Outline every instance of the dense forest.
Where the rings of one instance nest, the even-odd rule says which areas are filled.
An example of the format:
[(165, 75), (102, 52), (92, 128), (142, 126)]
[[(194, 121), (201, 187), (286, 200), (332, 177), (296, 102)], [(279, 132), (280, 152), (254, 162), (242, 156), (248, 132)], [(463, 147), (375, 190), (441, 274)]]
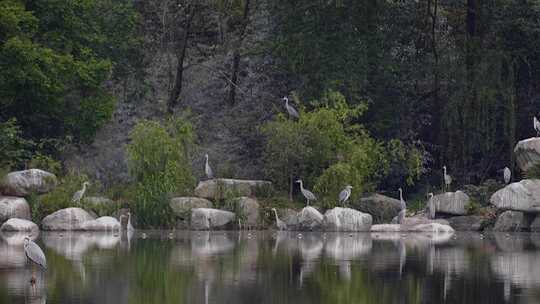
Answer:
[[(299, 0), (166, 0), (162, 1), (94, 0), (0, 0), (0, 168), (4, 171), (38, 166), (61, 175), (85, 174), (113, 190), (113, 179), (136, 184), (138, 198), (145, 197), (140, 185), (166, 187), (148, 192), (189, 192), (201, 170), (200, 151), (212, 151), (219, 164), (217, 173), (223, 176), (271, 179), (283, 193), (293, 194), (293, 180), (300, 177), (324, 197), (332, 197), (346, 183), (354, 186), (358, 193), (380, 190), (393, 191), (401, 185), (418, 194), (442, 186), (442, 166), (446, 164), (457, 185), (476, 184), (501, 177), (501, 169), (507, 166), (514, 170), (513, 149), (518, 140), (535, 135), (531, 119), (538, 114), (540, 69), (540, 2), (524, 0), (452, 1), (431, 0), (409, 1), (337, 0), (325, 1)], [(73, 165), (74, 154), (89, 163), (99, 163), (91, 157), (102, 152), (103, 138), (122, 139), (106, 145), (121, 147), (126, 167), (104, 167), (109, 175), (130, 177), (118, 179)], [(289, 118), (280, 99), (287, 94), (301, 115), (298, 120)], [(145, 153), (154, 153), (145, 164)]]

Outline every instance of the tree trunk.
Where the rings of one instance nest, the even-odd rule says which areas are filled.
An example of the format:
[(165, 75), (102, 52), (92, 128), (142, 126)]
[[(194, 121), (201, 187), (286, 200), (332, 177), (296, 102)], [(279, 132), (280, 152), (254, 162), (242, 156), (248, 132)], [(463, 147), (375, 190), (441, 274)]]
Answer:
[(241, 58), (240, 51), (244, 39), (246, 27), (247, 27), (249, 14), (250, 4), (250, 0), (245, 0), (242, 22), (240, 26), (240, 30), (239, 35), (238, 42), (233, 53), (233, 61), (231, 75), (231, 81), (229, 93), (229, 103), (232, 107), (236, 101), (236, 89), (238, 85), (238, 73), (240, 60)]

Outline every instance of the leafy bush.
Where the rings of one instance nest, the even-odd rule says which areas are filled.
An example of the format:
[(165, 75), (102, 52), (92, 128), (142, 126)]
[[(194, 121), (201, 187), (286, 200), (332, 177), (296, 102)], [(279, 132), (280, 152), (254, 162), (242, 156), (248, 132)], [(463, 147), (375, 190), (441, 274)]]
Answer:
[(16, 119), (11, 119), (4, 122), (0, 122), (0, 168), (4, 168), (5, 170), (9, 170), (24, 162), (25, 160), (29, 158), (31, 153), (29, 149), (31, 146), (31, 142), (26, 140), (22, 137), (22, 133), (21, 129), (17, 123)]
[(168, 203), (171, 194), (183, 195), (191, 192), (195, 184), (195, 179), (190, 168), (189, 156), (193, 143), (193, 132), (191, 124), (187, 120), (177, 119), (171, 119), (164, 124), (154, 121), (142, 121), (136, 125), (131, 134), (132, 141), (127, 147), (129, 171), (136, 184), (135, 189), (134, 211), (137, 215), (139, 225), (143, 227), (160, 227), (172, 225), (174, 219)]
[(38, 152), (31, 158), (28, 164), (29, 169), (30, 168), (38, 168), (52, 173), (58, 176), (61, 172), (62, 168), (61, 162), (56, 160), (49, 156), (45, 155), (42, 154)]

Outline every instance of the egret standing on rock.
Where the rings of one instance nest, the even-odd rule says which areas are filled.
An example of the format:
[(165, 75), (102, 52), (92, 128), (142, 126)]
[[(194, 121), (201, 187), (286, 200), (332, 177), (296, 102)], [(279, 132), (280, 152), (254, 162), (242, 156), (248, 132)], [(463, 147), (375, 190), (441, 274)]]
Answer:
[(297, 180), (296, 182), (300, 184), (300, 189), (303, 195), (306, 198), (307, 202), (308, 207), (311, 200), (312, 201), (316, 200), (316, 196), (310, 191), (306, 189), (304, 189), (302, 180)]
[(510, 183), (511, 177), (511, 170), (507, 167), (505, 167), (503, 171), (503, 173), (505, 184), (506, 184)]
[(450, 175), (448, 174), (447, 173), (447, 167), (445, 166), (443, 166), (443, 180), (444, 178), (445, 191), (448, 191), (450, 186), (452, 182), (452, 179)]
[(434, 219), (436, 215), (436, 210), (435, 205), (433, 200), (434, 196), (434, 194), (432, 193), (428, 193), (428, 205), (427, 207), (428, 211), (428, 215), (430, 219)]
[(276, 225), (279, 230), (287, 230), (287, 226), (286, 223), (279, 219), (277, 212), (278, 211), (274, 208), (270, 209), (273, 211), (275, 215)]
[(131, 213), (129, 212), (127, 213), (128, 217), (127, 227), (126, 225), (126, 227), (128, 232), (131, 232), (135, 230), (131, 223)]
[(534, 129), (536, 132), (536, 137), (539, 137), (540, 135), (540, 122), (535, 116), (533, 119), (533, 125)]
[(403, 193), (402, 188), (399, 188), (398, 191), (399, 191), (400, 201), (400, 205), (401, 209), (399, 213), (398, 214), (398, 223), (402, 225), (406, 214), (406, 203), (403, 198)]
[(346, 201), (350, 198), (352, 186), (348, 185), (340, 192), (339, 197), (339, 203), (344, 205)]
[(293, 117), (297, 119), (299, 118), (299, 114), (295, 108), (293, 106), (289, 105), (289, 101), (288, 97), (284, 96), (283, 99), (285, 102), (285, 107), (289, 115), (289, 118)]
[(84, 195), (86, 191), (86, 187), (91, 184), (88, 182), (84, 182), (83, 184), (83, 188), (75, 193), (72, 198), (72, 202), (75, 203), (79, 204)]
[[(24, 249), (26, 257), (32, 262), (36, 264), (45, 270), (47, 269), (47, 265), (46, 258), (43, 252), (39, 246), (28, 237), (24, 237)], [(34, 269), (32, 266), (32, 276), (30, 282), (33, 286), (35, 284), (36, 280), (34, 273)]]
[(212, 179), (213, 177), (213, 172), (209, 164), (209, 158), (208, 154), (205, 154), (205, 173), (208, 179)]

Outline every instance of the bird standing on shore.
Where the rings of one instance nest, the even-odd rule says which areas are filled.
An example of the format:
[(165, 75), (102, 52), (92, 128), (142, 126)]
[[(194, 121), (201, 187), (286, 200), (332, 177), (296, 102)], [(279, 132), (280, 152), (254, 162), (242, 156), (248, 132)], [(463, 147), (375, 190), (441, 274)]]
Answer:
[(91, 184), (87, 181), (83, 183), (83, 188), (80, 190), (74, 193), (73, 198), (72, 196), (72, 201), (73, 203), (80, 204), (80, 202), (84, 195), (87, 189), (87, 185), (88, 186)]
[(447, 192), (450, 188), (450, 186), (452, 182), (452, 177), (448, 174), (447, 173), (447, 167), (445, 166), (443, 166), (443, 176), (445, 188), (445, 192)]
[(353, 187), (349, 185), (348, 185), (340, 192), (339, 197), (339, 203), (344, 205), (346, 202), (350, 197), (352, 190)]
[[(45, 255), (40, 247), (27, 236), (24, 239), (24, 251), (26, 256), (30, 261), (39, 266), (44, 270), (48, 269), (47, 268), (47, 264)], [(33, 286), (36, 282), (36, 278), (34, 272), (34, 268), (32, 265), (32, 276), (30, 282)]]
[(306, 199), (307, 201), (307, 206), (309, 206), (310, 201), (313, 201), (317, 199), (315, 195), (310, 191), (306, 189), (304, 189), (302, 180), (298, 180), (295, 182), (300, 184), (300, 188), (301, 192)]
[(289, 117), (289, 118), (293, 117), (297, 119), (299, 118), (299, 114), (295, 108), (293, 106), (289, 105), (289, 100), (287, 96), (283, 97), (283, 101), (285, 102), (285, 107), (288, 113)]
[(212, 179), (213, 177), (213, 172), (209, 164), (209, 158), (208, 154), (205, 154), (205, 173), (208, 179)]
[(278, 211), (274, 208), (270, 209), (274, 212), (276, 223), (277, 228), (280, 230), (287, 230), (287, 226), (286, 223), (279, 219), (277, 212)]

